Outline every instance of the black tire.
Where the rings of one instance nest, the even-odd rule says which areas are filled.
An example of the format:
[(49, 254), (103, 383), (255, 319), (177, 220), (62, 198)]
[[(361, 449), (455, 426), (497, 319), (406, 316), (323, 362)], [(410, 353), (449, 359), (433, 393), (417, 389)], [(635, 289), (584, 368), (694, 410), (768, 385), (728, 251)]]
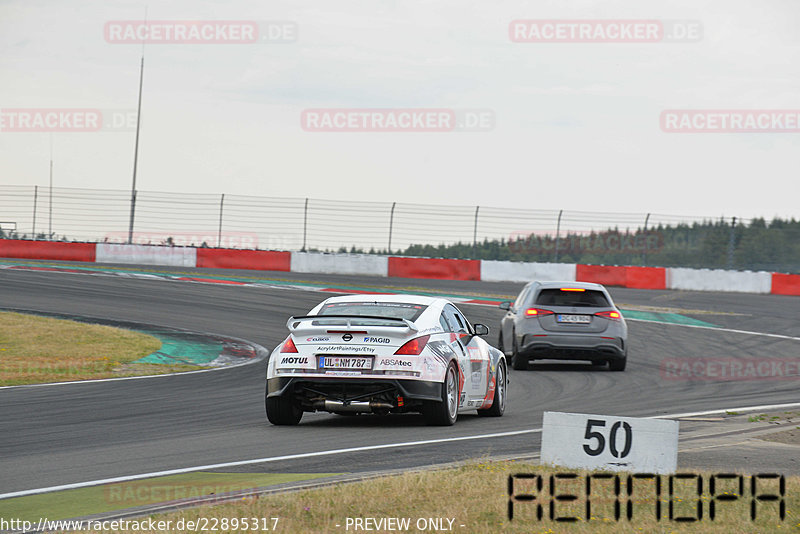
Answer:
[(609, 371), (619, 372), (624, 371), (626, 367), (627, 357), (622, 357), (624, 358), (609, 360)]
[(269, 422), (275, 425), (297, 425), (302, 418), (303, 412), (291, 399), (284, 397), (265, 397), (266, 414)]
[(512, 334), (512, 344), (511, 365), (514, 370), (528, 370), (528, 358), (518, 353), (516, 338), (516, 334)]
[(442, 426), (449, 426), (454, 424), (457, 418), (457, 412), (459, 400), (459, 379), (455, 362), (451, 362), (445, 374), (445, 378), (442, 384), (440, 396), (442, 400), (438, 402), (429, 402), (425, 405), (424, 414), (427, 423), (431, 425)]
[(499, 351), (501, 352), (505, 355), (503, 338), (503, 334), (502, 327), (501, 327), (498, 338), (498, 344), (497, 346)]
[(507, 387), (507, 376), (505, 364), (501, 359), (498, 365), (496, 377), (496, 385), (492, 405), (489, 409), (478, 410), (478, 416), (499, 417), (503, 415), (506, 403)]

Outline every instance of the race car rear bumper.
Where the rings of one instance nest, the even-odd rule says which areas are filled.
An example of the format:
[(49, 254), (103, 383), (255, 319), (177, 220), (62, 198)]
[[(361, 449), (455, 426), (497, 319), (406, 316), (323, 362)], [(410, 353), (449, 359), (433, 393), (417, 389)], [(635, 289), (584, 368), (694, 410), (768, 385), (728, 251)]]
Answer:
[(367, 379), (308, 377), (275, 377), (267, 379), (267, 397), (276, 397), (288, 395), (295, 396), (316, 396), (334, 401), (351, 402), (362, 402), (378, 396), (395, 399), (400, 396), (406, 401), (410, 400), (423, 401), (441, 401), (442, 384), (438, 382), (402, 379)]

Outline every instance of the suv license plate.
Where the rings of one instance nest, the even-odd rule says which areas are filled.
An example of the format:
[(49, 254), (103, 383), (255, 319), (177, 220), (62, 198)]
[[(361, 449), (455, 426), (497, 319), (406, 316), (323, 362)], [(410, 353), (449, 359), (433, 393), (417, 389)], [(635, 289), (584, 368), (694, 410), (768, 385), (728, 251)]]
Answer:
[(582, 324), (587, 324), (591, 323), (591, 316), (585, 315), (578, 315), (562, 314), (557, 315), (557, 320), (559, 323)]

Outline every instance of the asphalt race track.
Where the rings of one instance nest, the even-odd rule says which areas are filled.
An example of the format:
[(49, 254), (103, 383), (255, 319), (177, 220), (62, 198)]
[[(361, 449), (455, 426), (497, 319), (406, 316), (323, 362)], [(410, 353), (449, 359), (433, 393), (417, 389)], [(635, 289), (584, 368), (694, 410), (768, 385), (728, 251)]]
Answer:
[[(462, 415), (454, 427), (427, 427), (419, 415), (342, 417), (328, 414), (306, 414), (298, 427), (275, 427), (267, 423), (264, 412), (265, 362), (214, 372), (135, 380), (0, 389), (0, 493), (12, 492), (187, 467), (366, 446), (497, 433), (540, 428), (543, 410), (635, 416), (647, 416), (800, 401), (796, 380), (705, 382), (667, 381), (658, 374), (662, 358), (680, 356), (745, 357), (791, 357), (800, 352), (799, 340), (631, 321), (628, 371), (618, 374), (579, 363), (535, 364), (529, 372), (512, 371), (507, 412), (501, 419)], [(162, 325), (243, 338), (271, 349), (286, 336), (285, 323), (289, 315), (304, 313), (330, 293), (274, 288), (261, 288), (120, 277), (0, 270), (0, 307), (73, 314)], [(539, 450), (540, 433), (532, 432), (518, 435), (379, 449), (244, 465), (236, 469), (263, 472), (362, 472), (437, 464), (484, 455), (529, 455)], [(794, 297), (612, 289), (618, 305), (661, 306), (693, 311), (683, 313), (728, 328), (800, 337), (800, 299)], [(514, 295), (522, 284), (412, 280), (254, 272), (246, 275), (381, 286), (402, 285), (449, 292)], [(494, 343), (502, 311), (489, 306), (461, 305), (470, 320), (485, 323), (493, 330), (488, 339)]]

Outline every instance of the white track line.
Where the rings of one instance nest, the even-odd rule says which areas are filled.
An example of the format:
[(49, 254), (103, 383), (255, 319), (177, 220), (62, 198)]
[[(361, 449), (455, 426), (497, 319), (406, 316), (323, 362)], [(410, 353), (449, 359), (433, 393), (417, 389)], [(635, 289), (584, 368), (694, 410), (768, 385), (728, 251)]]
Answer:
[(221, 463), (125, 476), (111, 478), (22, 491), (0, 494), (0, 500), (9, 498), (26, 496), (56, 491), (82, 488), (96, 485), (131, 481), (148, 478), (182, 474), (193, 472), (233, 467), (254, 464), (341, 454), (393, 448), (400, 448), (451, 442), (503, 437), (541, 432), (542, 428), (530, 429), (489, 434), (455, 437), (408, 442), (366, 446), (305, 453)]
[(81, 380), (62, 382), (33, 384), (6, 386), (0, 386), (0, 390), (28, 388), (35, 388), (66, 385), (71, 385), (92, 383), (107, 382), (170, 377), (221, 371), (252, 364), (262, 361), (267, 357), (268, 353), (265, 348), (264, 356), (254, 358), (245, 362), (236, 364), (199, 370), (159, 374), (157, 375), (149, 375), (101, 379)]
[[(540, 433), (542, 428), (529, 429), (488, 434), (426, 440), (338, 449), (246, 460), (205, 465), (96, 480), (0, 494), (0, 500), (65, 490), (158, 477), (263, 463), (327, 456), (350, 453), (395, 448), (402, 448), (443, 443), (503, 437), (536, 433)], [(675, 419), (695, 416), (734, 412), (759, 411), (786, 408), (799, 407), (800, 403), (786, 403), (713, 410), (652, 416), (646, 418), (653, 419)]]
[(762, 411), (778, 409), (800, 407), (800, 402), (791, 403), (753, 406), (734, 408), (703, 411), (655, 416), (648, 417), (654, 419), (674, 419), (707, 415), (720, 414), (728, 412), (743, 412)]
[(78, 380), (74, 381), (47, 383), (6, 386), (0, 386), (0, 390), (10, 389), (33, 388), (67, 385), (85, 384), (89, 383), (108, 382), (143, 379), (171, 377), (211, 372), (220, 371), (253, 364), (263, 360), (267, 356), (263, 356), (245, 362), (231, 365), (191, 371), (177, 372), (154, 375), (133, 376), (102, 379)]
[(652, 323), (656, 324), (677, 326), (690, 328), (707, 329), (707, 330), (720, 331), (750, 335), (770, 337), (789, 340), (800, 341), (800, 337), (796, 337), (785, 335), (748, 331), (712, 326), (695, 325), (657, 321), (642, 319), (638, 319), (626, 318), (626, 321), (641, 322)]

